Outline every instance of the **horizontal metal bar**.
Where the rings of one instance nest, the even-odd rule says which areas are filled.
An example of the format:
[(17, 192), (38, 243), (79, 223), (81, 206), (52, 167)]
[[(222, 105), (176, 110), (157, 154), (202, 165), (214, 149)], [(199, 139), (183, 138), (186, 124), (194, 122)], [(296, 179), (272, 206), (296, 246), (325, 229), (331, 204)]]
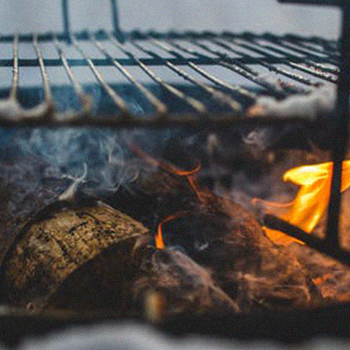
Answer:
[[(278, 37), (269, 33), (258, 34), (250, 32), (238, 33), (227, 31), (220, 33), (207, 31), (201, 32), (190, 31), (180, 32), (171, 31), (163, 32), (158, 32), (154, 31), (148, 32), (132, 31), (124, 34), (126, 42), (130, 40), (148, 40), (149, 37), (166, 40), (171, 39), (183, 39), (187, 40), (192, 39), (208, 39), (217, 37), (244, 38), (266, 39), (272, 36)], [(315, 36), (303, 36), (292, 34), (286, 34), (278, 38), (293, 38), (305, 42), (314, 43), (318, 42), (331, 43), (337, 44), (337, 40), (330, 40)], [(13, 42), (15, 37), (18, 36), (19, 42), (32, 42), (34, 35), (29, 33), (16, 34), (0, 35), (0, 43), (5, 42)], [(45, 33), (39, 33), (36, 35), (38, 42), (51, 42), (56, 36), (58, 40), (68, 41), (67, 37), (64, 33), (54, 32), (49, 32)], [(84, 31), (71, 33), (78, 40), (89, 40), (90, 32)], [(99, 30), (94, 33), (98, 38), (98, 40), (108, 40), (108, 36), (107, 32), (103, 30)]]
[(339, 247), (340, 246), (335, 247), (329, 244), (328, 240), (319, 238), (311, 234), (309, 234), (295, 226), (275, 216), (269, 214), (264, 216), (264, 223), (268, 228), (280, 231), (288, 235), (301, 241), (311, 248), (315, 249), (332, 257), (345, 264), (350, 265), (350, 251), (345, 250)]
[[(166, 59), (171, 63), (177, 65), (182, 65), (191, 62), (198, 65), (212, 65), (215, 63), (211, 57), (198, 57), (196, 58), (189, 58), (185, 60), (180, 58), (174, 58)], [(226, 58), (225, 62), (229, 64), (259, 64), (260, 66), (259, 60), (253, 57), (242, 57), (238, 58)], [(17, 64), (21, 67), (35, 67), (39, 66), (39, 62), (37, 58), (31, 59), (19, 59)], [(152, 58), (139, 58), (140, 61), (149, 66), (163, 66), (164, 64), (163, 60)], [(92, 58), (92, 62), (97, 66), (113, 66), (114, 64), (110, 58)], [(59, 59), (53, 59), (43, 58), (44, 65), (48, 67), (62, 66), (62, 61)], [(114, 58), (115, 61), (124, 66), (134, 66), (138, 64), (134, 60), (127, 58)], [(88, 66), (87, 62), (83, 59), (77, 59), (67, 58), (67, 61), (70, 66)], [(0, 59), (0, 67), (13, 67), (13, 59)], [(285, 62), (284, 58), (270, 58), (266, 61), (271, 64), (281, 64)], [(303, 63), (302, 58), (293, 60), (294, 63)]]
[(213, 114), (209, 113), (204, 114), (192, 113), (174, 113), (170, 112), (160, 118), (158, 114), (148, 115), (147, 118), (131, 116), (128, 118), (119, 117), (111, 114), (99, 115), (98, 118), (89, 114), (62, 118), (63, 117), (56, 118), (54, 115), (51, 120), (41, 119), (28, 119), (24, 118), (11, 121), (0, 117), (0, 126), (2, 127), (53, 126), (97, 126), (115, 128), (121, 128), (149, 127), (153, 128), (174, 127), (179, 127), (188, 128), (195, 130), (214, 130), (221, 127), (227, 129), (228, 125), (231, 127), (248, 126), (263, 126), (294, 125), (292, 124), (304, 125), (309, 128), (316, 127), (327, 127), (326, 123), (322, 122), (311, 122), (304, 118), (297, 118), (283, 119), (276, 117), (256, 117), (252, 118), (244, 117), (239, 113), (232, 112), (228, 113), (217, 113)]

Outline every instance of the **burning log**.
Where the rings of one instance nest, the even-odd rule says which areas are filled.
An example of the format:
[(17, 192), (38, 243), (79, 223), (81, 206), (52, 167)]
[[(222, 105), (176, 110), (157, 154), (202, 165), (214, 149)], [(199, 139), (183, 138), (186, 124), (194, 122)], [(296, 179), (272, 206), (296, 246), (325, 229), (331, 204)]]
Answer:
[(146, 163), (158, 165), (158, 173), (173, 177), (177, 180), (172, 184), (178, 184), (178, 188), (171, 188), (171, 198), (168, 190), (158, 197), (158, 202), (165, 203), (164, 198), (171, 199), (170, 204), (172, 211), (171, 215), (165, 216), (166, 210), (161, 208), (160, 222), (157, 228), (156, 243), (157, 247), (161, 249), (165, 247), (179, 247), (198, 264), (210, 270), (214, 281), (234, 300), (242, 311), (251, 311), (257, 308), (283, 308), (297, 306), (305, 306), (319, 301), (320, 295), (312, 282), (307, 270), (303, 268), (294, 255), (287, 249), (273, 243), (265, 234), (261, 226), (252, 214), (238, 204), (205, 190), (200, 190), (196, 181), (195, 172), (183, 172), (162, 161), (158, 161), (145, 154), (141, 154)]
[(301, 266), (294, 254), (284, 247), (274, 244), (264, 233), (260, 225), (250, 213), (239, 205), (229, 200), (207, 192), (201, 192), (206, 205), (199, 205), (191, 215), (183, 216), (167, 223), (164, 235), (166, 244), (184, 247), (188, 255), (201, 265), (211, 270), (213, 278), (218, 284), (239, 306), (242, 311), (249, 312), (261, 308), (277, 309), (311, 305), (320, 301), (320, 295), (312, 282), (307, 270)]
[[(287, 248), (278, 246), (269, 240), (252, 214), (236, 203), (199, 188), (196, 175), (200, 168), (196, 165), (192, 170), (184, 171), (164, 161), (159, 161), (137, 150), (137, 156), (123, 161), (123, 181), (115, 187), (115, 191), (104, 196), (98, 187), (87, 192), (85, 177), (89, 177), (89, 168), (72, 184), (63, 179), (59, 180), (59, 186), (48, 186), (45, 191), (51, 191), (52, 195), (50, 199), (46, 197), (35, 206), (37, 214), (32, 216), (33, 210), (25, 210), (15, 231), (15, 238), (3, 254), (1, 268), (1, 300), (5, 303), (39, 309), (60, 308), (79, 310), (95, 310), (106, 309), (125, 314), (134, 311), (138, 312), (149, 296), (156, 295), (155, 302), (161, 316), (191, 311), (200, 313), (215, 312), (250, 312), (260, 308), (288, 308), (296, 306), (305, 306), (318, 301), (319, 295), (307, 272)], [(156, 241), (147, 239), (150, 232), (157, 233)], [(156, 243), (156, 249), (139, 249)], [(109, 205), (96, 201), (96, 197), (108, 201)], [(30, 219), (23, 225), (23, 217)], [(40, 172), (48, 169), (44, 165)], [(38, 188), (43, 191), (43, 183)]]
[[(277, 213), (280, 218), (300, 228), (306, 232), (311, 233), (324, 215), (329, 201), (331, 186), (331, 177), (333, 165), (332, 161), (318, 164), (298, 167), (291, 169), (284, 174), (283, 181), (292, 183), (299, 186), (299, 190), (295, 198), (290, 203), (282, 203), (265, 201), (254, 198), (252, 203), (256, 206), (259, 205), (265, 208), (266, 213)], [(295, 240), (287, 236), (276, 230), (265, 228), (266, 234), (274, 241), (281, 244), (289, 244)], [(349, 167), (350, 162), (347, 160), (343, 162), (343, 169), (341, 191), (344, 192), (350, 185)]]

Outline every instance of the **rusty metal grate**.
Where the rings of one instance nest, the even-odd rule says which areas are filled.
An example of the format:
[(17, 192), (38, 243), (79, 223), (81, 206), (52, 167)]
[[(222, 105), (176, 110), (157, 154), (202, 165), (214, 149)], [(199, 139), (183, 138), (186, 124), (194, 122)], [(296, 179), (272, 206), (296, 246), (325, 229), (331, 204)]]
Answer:
[(143, 125), (171, 123), (195, 123), (199, 121), (235, 121), (244, 119), (245, 109), (252, 104), (258, 95), (265, 94), (281, 99), (296, 93), (307, 93), (309, 88), (322, 84), (335, 85), (338, 74), (338, 43), (317, 38), (304, 38), (293, 36), (286, 36), (221, 33), (128, 33), (123, 43), (112, 33), (101, 31), (92, 33), (85, 32), (81, 33), (1, 36), (0, 72), (3, 76), (0, 92), (0, 124), (33, 124), (37, 125), (50, 123), (65, 124), (106, 124), (125, 125), (129, 123)]

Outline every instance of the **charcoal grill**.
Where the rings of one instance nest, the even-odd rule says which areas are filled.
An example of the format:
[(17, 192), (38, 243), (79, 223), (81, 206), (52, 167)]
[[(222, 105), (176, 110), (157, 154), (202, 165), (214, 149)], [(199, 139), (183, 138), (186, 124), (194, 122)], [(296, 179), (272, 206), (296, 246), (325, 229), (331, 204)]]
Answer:
[[(125, 32), (120, 28), (116, 0), (111, 1), (112, 32), (106, 30), (71, 32), (68, 0), (62, 0), (62, 32), (52, 33), (0, 35), (0, 44), (9, 55), (0, 57), (0, 68), (13, 83), (0, 87), (0, 126), (5, 127), (36, 127), (87, 126), (121, 128), (149, 127), (154, 128), (178, 126), (197, 129), (241, 125), (271, 125), (297, 122), (320, 127), (320, 121), (311, 121), (302, 114), (286, 119), (279, 116), (249, 118), (247, 112), (259, 95), (267, 95), (282, 100), (297, 94), (308, 94), (311, 88), (322, 85), (337, 86), (337, 98), (334, 112), (321, 126), (331, 128), (334, 135), (333, 154), (334, 168), (326, 238), (322, 240), (309, 235), (297, 228), (270, 216), (266, 217), (265, 224), (274, 227), (345, 263), (350, 265), (350, 253), (340, 247), (338, 239), (338, 224), (340, 205), (341, 164), (345, 157), (348, 136), (350, 75), (350, 1), (330, 0), (279, 0), (283, 2), (339, 6), (343, 12), (341, 41), (329, 40), (318, 37), (303, 37), (296, 35), (284, 35), (224, 32), (219, 34), (212, 32)], [(36, 73), (38, 80), (22, 85), (21, 76), (28, 70)], [(89, 82), (80, 83), (79, 71), (90, 74)], [(192, 320), (195, 329), (207, 332), (206, 323), (196, 324), (196, 320)], [(53, 76), (65, 76), (65, 82), (54, 83)], [(22, 50), (31, 50), (31, 54), (22, 56)], [(67, 323), (61, 320), (53, 325)], [(175, 320), (176, 327), (183, 323)]]

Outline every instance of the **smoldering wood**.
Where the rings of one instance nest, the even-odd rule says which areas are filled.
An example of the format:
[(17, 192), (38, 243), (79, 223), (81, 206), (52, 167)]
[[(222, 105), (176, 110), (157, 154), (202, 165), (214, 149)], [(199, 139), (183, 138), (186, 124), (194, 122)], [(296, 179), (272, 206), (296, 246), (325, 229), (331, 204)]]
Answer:
[(18, 149), (11, 149), (13, 150), (3, 151), (0, 160), (1, 169), (0, 176), (0, 208), (1, 212), (0, 221), (0, 265), (8, 248), (11, 243), (17, 236), (29, 219), (46, 207), (57, 201), (59, 196), (69, 185), (71, 181), (60, 176), (47, 178), (45, 174), (52, 171), (52, 166), (46, 161), (39, 157), (29, 155), (25, 156), (20, 155)]
[[(178, 209), (182, 204), (193, 210), (192, 214), (170, 222), (164, 227), (168, 244), (178, 246), (186, 253), (184, 258), (193, 260), (188, 265), (196, 264), (207, 272), (205, 281), (210, 281), (244, 310), (251, 311), (228, 315), (213, 315), (210, 308), (204, 316), (198, 316), (191, 305), (189, 314), (176, 314), (164, 319), (163, 329), (173, 333), (183, 334), (188, 332), (228, 336), (238, 338), (265, 338), (296, 342), (315, 335), (326, 334), (347, 336), (349, 322), (344, 322), (348, 317), (349, 304), (321, 306), (316, 308), (304, 308), (319, 300), (318, 292), (309, 280), (324, 279), (328, 282), (323, 284), (321, 294), (328, 302), (349, 300), (348, 283), (339, 285), (339, 276), (344, 274), (344, 266), (338, 266), (334, 276), (326, 277), (324, 272), (334, 273), (334, 261), (328, 263), (327, 271), (317, 252), (313, 252), (315, 260), (309, 261), (305, 253), (307, 247), (293, 246), (292, 253), (287, 249), (275, 246), (262, 237), (260, 225), (250, 214), (235, 204), (219, 197), (207, 193), (207, 210), (193, 194), (189, 194), (187, 185), (173, 173), (162, 178), (171, 179), (173, 183), (181, 183), (182, 191), (170, 186), (173, 195), (167, 196), (167, 189), (158, 192), (165, 194), (160, 203), (166, 203), (166, 198), (173, 199), (173, 208)], [(58, 179), (46, 181), (46, 186), (34, 185), (35, 192), (30, 192), (26, 184), (28, 172), (35, 183), (35, 170), (37, 166), (47, 169), (48, 165), (44, 161), (31, 158), (25, 162), (26, 175), (14, 161), (0, 174), (3, 200), (0, 202), (5, 214), (0, 220), (2, 232), (14, 233), (23, 230), (23, 222), (43, 208), (50, 208), (57, 198), (72, 183), (66, 179)], [(0, 336), (13, 344), (24, 336), (48, 332), (66, 326), (107, 320), (105, 314), (94, 314), (90, 319), (72, 313), (63, 318), (56, 308), (60, 305), (54, 293), (48, 300), (54, 308), (53, 310), (44, 309), (40, 315), (26, 312), (22, 309), (18, 312), (4, 312), (0, 318)], [(72, 274), (56, 291), (58, 297), (65, 294), (67, 305), (73, 308), (80, 301), (75, 298), (69, 299), (74, 283), (70, 283), (81, 276), (87, 276), (93, 263), (86, 262), (76, 275)], [(165, 278), (165, 275), (153, 275), (151, 270), (142, 270), (132, 288), (139, 302), (143, 303), (143, 293), (135, 293), (137, 284), (141, 282), (139, 290), (146, 291), (148, 283), (155, 289), (157, 278)], [(9, 184), (5, 174), (10, 167), (19, 181)], [(141, 254), (141, 260), (145, 264), (152, 260), (153, 253), (149, 255)], [(107, 253), (104, 261), (109, 263), (114, 256)], [(158, 209), (158, 213), (165, 216), (169, 211)], [(256, 259), (250, 259), (257, 251), (261, 255)], [(222, 252), (215, 253), (214, 247), (223, 248)], [(211, 232), (218, 232), (211, 239), (207, 239)], [(150, 190), (147, 198), (156, 199)], [(239, 274), (235, 269), (242, 267), (244, 273)], [(199, 233), (195, 236), (193, 229), (199, 227)], [(134, 197), (141, 200), (133, 203), (143, 203), (143, 197)], [(117, 199), (109, 197), (109, 201), (117, 203)], [(233, 254), (231, 250), (241, 240)], [(310, 295), (310, 304), (303, 303), (308, 299)], [(148, 208), (144, 213), (150, 218)], [(142, 283), (147, 278), (153, 282)], [(345, 269), (349, 281), (349, 269)], [(283, 271), (288, 272), (283, 280)], [(170, 303), (167, 315), (171, 314)], [(130, 199), (131, 193), (123, 199)], [(17, 193), (11, 189), (21, 189)], [(292, 298), (287, 297), (292, 290)], [(294, 290), (289, 288), (287, 286), (295, 286)], [(262, 267), (265, 262), (270, 266)], [(142, 188), (135, 192), (142, 193)], [(186, 197), (181, 199), (180, 193)], [(240, 237), (236, 239), (234, 232)], [(278, 270), (274, 277), (276, 266)], [(225, 254), (228, 259), (226, 264)]]
[[(11, 304), (41, 308), (47, 307), (79, 309), (104, 308), (131, 310), (133, 302), (142, 306), (145, 289), (154, 290), (157, 283), (172, 296), (166, 304), (165, 314), (175, 313), (179, 298), (183, 302), (179, 310), (191, 309), (195, 312), (211, 312), (214, 304), (220, 310), (239, 310), (249, 312), (262, 308), (286, 308), (309, 305), (319, 297), (306, 272), (292, 254), (270, 242), (253, 216), (239, 205), (204, 190), (198, 195), (186, 177), (155, 166), (144, 159), (130, 158), (125, 163), (126, 181), (113, 193), (106, 195), (98, 188), (88, 189), (82, 186), (82, 192), (86, 191), (91, 202), (82, 207), (55, 207), (58, 198), (72, 183), (60, 178), (50, 183), (35, 182), (38, 175), (32, 177), (37, 193), (30, 193), (31, 200), (39, 193), (39, 201), (33, 208), (30, 201), (14, 200), (15, 204), (24, 204), (18, 225), (15, 226), (16, 210), (8, 211), (13, 220), (11, 226), (15, 227), (15, 239), (9, 246), (2, 265), (3, 279), (8, 286), (4, 290), (2, 299)], [(165, 239), (168, 246), (177, 246), (184, 250), (185, 255), (178, 259), (171, 254), (173, 270), (167, 267), (165, 276), (159, 274), (161, 252), (155, 251), (150, 256), (142, 255), (138, 261), (138, 266), (132, 266), (132, 250), (137, 237), (146, 235), (148, 229), (154, 232), (158, 224), (168, 216), (184, 210), (191, 214), (169, 222), (165, 227)], [(96, 205), (96, 198), (106, 200), (119, 215), (118, 219), (112, 214), (115, 226), (126, 226), (120, 230), (129, 237), (123, 240), (103, 219), (95, 221), (94, 217), (105, 211), (106, 205)], [(33, 159), (25, 168), (37, 170), (42, 180), (49, 165), (44, 162), (39, 170)], [(181, 299), (181, 285), (184, 281), (193, 289), (187, 292), (188, 299)], [(203, 307), (199, 310), (190, 301), (203, 296), (199, 303)], [(28, 266), (22, 261), (26, 255), (35, 259)], [(97, 241), (90, 247), (85, 238), (91, 236)], [(22, 174), (21, 181), (15, 181), (16, 186), (21, 187), (26, 177)], [(142, 267), (150, 261), (152, 268), (147, 272)], [(182, 268), (182, 274), (174, 276), (173, 272)], [(169, 284), (165, 288), (163, 278), (168, 277)], [(139, 225), (144, 228), (132, 232)], [(197, 272), (193, 278), (193, 267)], [(135, 277), (139, 283), (133, 284)]]
[[(150, 199), (149, 195), (153, 196), (150, 202), (157, 203), (157, 207), (143, 205), (143, 218), (152, 218), (155, 214), (160, 222), (173, 213), (174, 218), (164, 225), (163, 235), (166, 245), (183, 248), (185, 253), (201, 266), (210, 269), (214, 281), (236, 302), (240, 309), (249, 312), (259, 308), (288, 308), (298, 306), (305, 306), (320, 302), (322, 298), (307, 271), (287, 248), (275, 245), (267, 238), (255, 217), (240, 205), (210, 192), (197, 190), (189, 185), (189, 178), (169, 171), (164, 167), (156, 167), (157, 176), (150, 176), (146, 182), (136, 178), (133, 185), (137, 190), (137, 199), (144, 204)], [(145, 158), (141, 163), (147, 173), (152, 165)], [(157, 187), (157, 195), (148, 190)], [(118, 192), (113, 200), (118, 203)], [(128, 197), (133, 197), (136, 193), (129, 193)], [(186, 214), (175, 217), (179, 212)], [(172, 178), (170, 187), (167, 185)]]
[(116, 192), (108, 193), (102, 193), (98, 190), (89, 191), (93, 196), (102, 196), (104, 200), (112, 206), (119, 209), (138, 220), (151, 229), (156, 230), (158, 223), (167, 217), (179, 211), (190, 210), (198, 202), (198, 198), (184, 176), (169, 172), (162, 169), (158, 166), (151, 164), (143, 159), (133, 158), (125, 162), (125, 170), (126, 176), (124, 181)]
[[(23, 215), (17, 217), (18, 225), (8, 225), (9, 229), (13, 226), (12, 237), (3, 248), (1, 269), (2, 277), (1, 301), (7, 304), (23, 307), (37, 312), (52, 309), (57, 310), (68, 309), (78, 311), (105, 310), (128, 314), (132, 311), (143, 313), (146, 301), (145, 295), (136, 286), (144, 285), (142, 291), (155, 289), (154, 283), (140, 283), (146, 279), (141, 272), (140, 265), (144, 266), (148, 260), (159, 261), (157, 257), (165, 252), (154, 251), (151, 255), (135, 257), (135, 250), (140, 251), (138, 238), (144, 237), (142, 244), (148, 246), (147, 229), (140, 223), (123, 213), (97, 201), (96, 196), (101, 193), (94, 190), (95, 197), (83, 198), (81, 192), (77, 202), (73, 203), (58, 200), (62, 193), (71, 186), (71, 181), (59, 178), (41, 183), (33, 176), (29, 182), (27, 195), (30, 199), (23, 202), (16, 191), (8, 193), (15, 204), (13, 207), (22, 206)], [(178, 282), (176, 286), (170, 283), (158, 287), (172, 296), (167, 303), (165, 312), (169, 314), (190, 309), (202, 313), (221, 305), (221, 310), (227, 309), (238, 310), (236, 305), (211, 279), (209, 273), (183, 254), (178, 267), (173, 264), (173, 268), (183, 268), (183, 273), (179, 276), (174, 276), (168, 271), (168, 278)], [(133, 193), (151, 196), (164, 194), (176, 198), (183, 196), (188, 200), (193, 194), (188, 184), (182, 177), (157, 170), (141, 160), (133, 159), (126, 165), (131, 179), (138, 174), (136, 183), (131, 183)], [(25, 174), (36, 169), (37, 159), (29, 157), (11, 165), (17, 170), (17, 176), (4, 179), (10, 188), (21, 188), (25, 182)], [(42, 161), (37, 176), (41, 178), (49, 165)], [(185, 286), (191, 289), (186, 298), (181, 295)], [(16, 218), (18, 212), (8, 210), (7, 215)], [(31, 205), (31, 201), (39, 192), (39, 200)], [(174, 209), (170, 206), (164, 214), (171, 213)], [(40, 195), (49, 191), (52, 197)], [(139, 273), (140, 277), (134, 285), (135, 278)], [(197, 273), (191, 271), (191, 267), (196, 267)], [(198, 303), (202, 300), (203, 305), (198, 308)], [(180, 266), (181, 261), (186, 262), (185, 266)], [(31, 193), (29, 187), (35, 184)], [(181, 253), (170, 253), (177, 256)]]
[(252, 214), (236, 203), (208, 192), (202, 192), (204, 204), (199, 204), (191, 214), (174, 220), (168, 224), (168, 237), (170, 244), (183, 246), (190, 257), (202, 266), (210, 268), (213, 278), (218, 284), (239, 306), (242, 311), (249, 312), (263, 308), (274, 309), (296, 307), (304, 307), (321, 302), (321, 296), (306, 270), (286, 247), (277, 246), (266, 237), (260, 225)]

